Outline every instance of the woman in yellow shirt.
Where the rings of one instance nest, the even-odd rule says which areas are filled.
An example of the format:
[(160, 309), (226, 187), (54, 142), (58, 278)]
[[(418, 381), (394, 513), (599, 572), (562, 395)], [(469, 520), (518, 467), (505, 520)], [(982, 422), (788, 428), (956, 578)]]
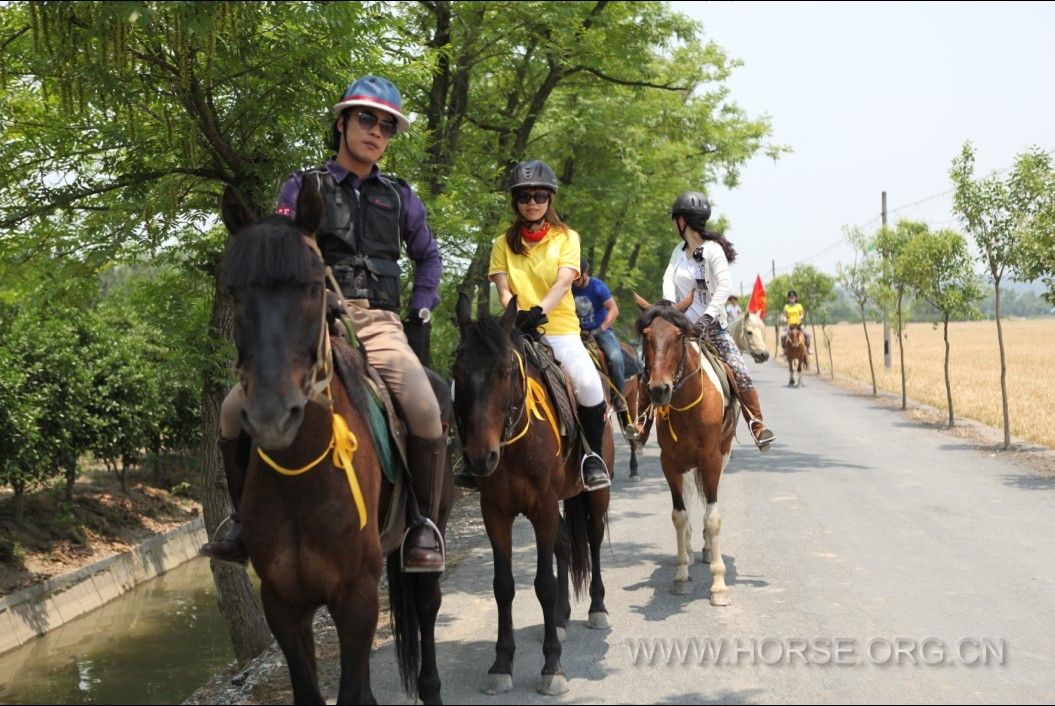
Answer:
[(801, 327), (804, 317), (804, 310), (803, 305), (797, 302), (797, 292), (791, 289), (787, 296), (787, 303), (784, 308), (782, 318), (787, 325), (787, 329), (781, 339), (781, 345), (783, 346), (787, 336), (787, 331), (793, 327), (797, 327), (802, 331), (805, 341), (807, 359), (810, 355), (811, 340), (807, 331)]
[(517, 164), (508, 175), (506, 189), (511, 195), (515, 220), (504, 233), (494, 241), (488, 276), (495, 283), (502, 305), (506, 307), (513, 296), (517, 295), (517, 326), (526, 333), (535, 333), (544, 323), (543, 336), (572, 382), (585, 439), (593, 451), (584, 456), (581, 467), (585, 489), (591, 492), (611, 485), (603, 459), (595, 452), (601, 449), (606, 416), (606, 406), (602, 381), (580, 337), (580, 326), (571, 292), (572, 283), (579, 277), (580, 245), (579, 234), (561, 222), (554, 208), (554, 200), (558, 187), (554, 171), (541, 160), (529, 160)]

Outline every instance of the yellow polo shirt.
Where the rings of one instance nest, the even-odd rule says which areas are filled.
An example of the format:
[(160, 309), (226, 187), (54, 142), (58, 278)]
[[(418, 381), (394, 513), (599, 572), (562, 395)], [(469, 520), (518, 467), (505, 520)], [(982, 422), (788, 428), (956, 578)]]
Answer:
[(797, 303), (793, 305), (786, 304), (784, 310), (787, 320), (788, 325), (801, 325), (804, 315), (804, 309), (801, 303)]
[[(495, 239), (492, 250), (488, 275), (503, 273), (507, 275), (510, 290), (517, 296), (518, 309), (527, 310), (539, 304), (556, 282), (558, 268), (567, 267), (579, 272), (580, 252), (580, 241), (578, 232), (552, 225), (546, 236), (522, 255), (515, 254), (508, 247), (504, 233)], [(546, 335), (579, 335), (580, 327), (570, 287), (555, 308), (547, 313), (549, 322), (542, 327)]]

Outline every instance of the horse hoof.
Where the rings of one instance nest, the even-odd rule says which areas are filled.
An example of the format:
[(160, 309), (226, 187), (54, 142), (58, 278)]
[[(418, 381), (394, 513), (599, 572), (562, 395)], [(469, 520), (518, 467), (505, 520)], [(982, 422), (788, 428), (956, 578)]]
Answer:
[(712, 591), (710, 595), (710, 602), (712, 606), (728, 606), (732, 604), (731, 595), (728, 589), (721, 591)]
[(693, 583), (691, 579), (684, 581), (674, 581), (672, 592), (676, 595), (690, 595), (693, 591)]
[(642, 478), (639, 474), (632, 474), (628, 479), (632, 482), (641, 482)]
[(610, 627), (607, 613), (599, 611), (599, 612), (590, 613), (588, 617), (587, 625), (590, 629), (601, 630), (606, 630)]
[(567, 677), (562, 674), (556, 674), (552, 675), (543, 675), (540, 680), (537, 692), (542, 695), (549, 696), (555, 696), (563, 694), (568, 691), (568, 684)]
[(513, 688), (513, 682), (511, 674), (489, 674), (487, 683), (482, 688), (483, 693), (490, 695), (494, 695), (498, 694), (511, 692)]

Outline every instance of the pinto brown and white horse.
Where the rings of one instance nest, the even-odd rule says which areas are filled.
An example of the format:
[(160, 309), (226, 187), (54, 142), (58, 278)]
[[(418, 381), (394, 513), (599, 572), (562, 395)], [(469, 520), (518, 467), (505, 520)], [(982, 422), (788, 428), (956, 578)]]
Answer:
[(783, 348), (789, 369), (789, 379), (788, 386), (802, 386), (802, 370), (808, 368), (808, 358), (806, 354), (806, 346), (804, 333), (799, 325), (791, 325), (784, 340)]
[(654, 305), (635, 294), (635, 300), (641, 311), (637, 319), (637, 329), (642, 337), (647, 391), (656, 412), (657, 437), (661, 451), (661, 465), (671, 493), (673, 505), (672, 517), (677, 541), (677, 567), (674, 579), (674, 593), (691, 594), (692, 584), (687, 567), (693, 562), (691, 525), (684, 498), (684, 475), (692, 470), (697, 488), (706, 501), (703, 558), (709, 564), (711, 575), (710, 602), (716, 606), (730, 605), (731, 597), (724, 580), (726, 569), (719, 545), (721, 519), (718, 509), (718, 486), (721, 475), (730, 457), (738, 413), (737, 402), (726, 398), (721, 385), (694, 338), (695, 332), (684, 313), (692, 304), (693, 292), (676, 305), (664, 300)]

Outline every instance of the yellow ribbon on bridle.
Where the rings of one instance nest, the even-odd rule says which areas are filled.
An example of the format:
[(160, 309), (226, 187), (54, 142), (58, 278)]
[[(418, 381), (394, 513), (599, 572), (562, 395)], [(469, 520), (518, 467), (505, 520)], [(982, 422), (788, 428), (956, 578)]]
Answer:
[(548, 403), (546, 393), (542, 385), (534, 379), (527, 376), (523, 359), (518, 352), (514, 351), (522, 378), (524, 382), (525, 394), (525, 426), (515, 437), (502, 442), (502, 446), (510, 445), (525, 436), (530, 426), (532, 416), (539, 420), (548, 422), (554, 434), (557, 450), (556, 456), (560, 456), (561, 447), (560, 436), (555, 417)]
[(298, 476), (311, 470), (323, 462), (329, 452), (333, 451), (333, 466), (345, 471), (351, 491), (360, 519), (360, 529), (364, 528), (367, 522), (367, 510), (365, 500), (353, 466), (354, 453), (358, 447), (358, 442), (356, 437), (340, 414), (333, 412), (332, 437), (329, 444), (319, 457), (303, 467), (296, 469), (288, 469), (277, 463), (258, 447), (257, 451), (262, 460), (275, 471), (287, 477)]
[(703, 364), (703, 355), (701, 351), (700, 356), (700, 365), (696, 373), (701, 376), (701, 390), (699, 395), (693, 402), (686, 406), (681, 408), (671, 405), (667, 405), (655, 408), (655, 415), (657, 419), (668, 421), (668, 428), (673, 440), (677, 442), (678, 438), (673, 429), (670, 417), (670, 412), (684, 412), (693, 408), (701, 402), (704, 396), (705, 388), (702, 378)]

